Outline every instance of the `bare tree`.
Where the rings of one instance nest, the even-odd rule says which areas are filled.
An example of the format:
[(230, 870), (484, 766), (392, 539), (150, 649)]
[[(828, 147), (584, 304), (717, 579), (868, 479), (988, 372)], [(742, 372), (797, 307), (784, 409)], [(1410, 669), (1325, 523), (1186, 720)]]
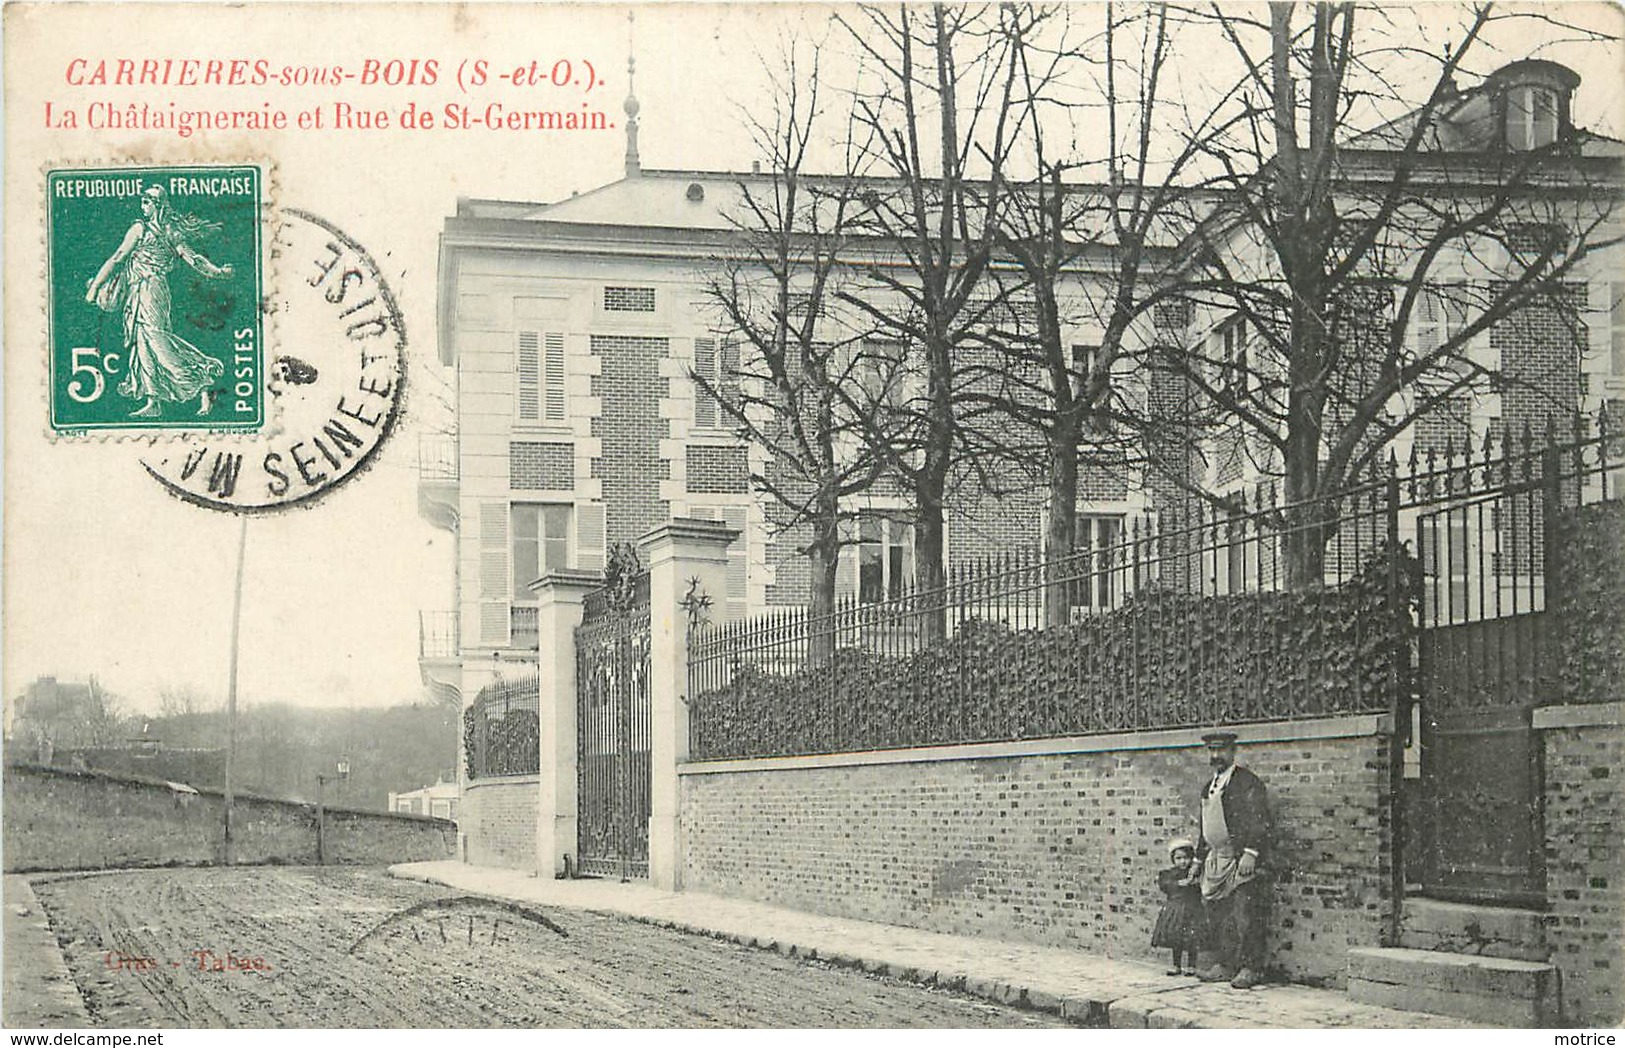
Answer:
[[(807, 158), (828, 118), (820, 94), (820, 41), (787, 44), (781, 76), (775, 77), (770, 118), (751, 123), (756, 146), (770, 161), (767, 173), (738, 181), (739, 200), (730, 217), (736, 233), (730, 252), (717, 258), (705, 278), (705, 290), (722, 317), (717, 367), (691, 376), (739, 436), (764, 453), (766, 468), (751, 471), (751, 485), (769, 500), (769, 520), (781, 534), (807, 534), (803, 552), (810, 558), (810, 613), (817, 618), (833, 609), (842, 536), (843, 501), (872, 484), (879, 460), (866, 451), (839, 390), (852, 381), (860, 359), (850, 333), (842, 333), (836, 317), (836, 297), (848, 275), (844, 265), (851, 215), (861, 204), (855, 165), (863, 147), (848, 136), (844, 143), (845, 173), (820, 177), (807, 171)], [(815, 660), (828, 652), (813, 650)]]
[[(1072, 550), (1083, 448), (1096, 468), (1127, 472), (1144, 464), (1144, 440), (1152, 433), (1145, 414), (1145, 384), (1114, 381), (1126, 361), (1148, 362), (1140, 327), (1145, 315), (1168, 297), (1160, 282), (1170, 260), (1170, 240), (1193, 228), (1204, 196), (1188, 183), (1202, 148), (1222, 130), (1216, 108), (1195, 119), (1168, 77), (1182, 20), (1170, 6), (1131, 8), (1126, 15), (1110, 3), (1079, 20), (1100, 16), (1099, 29), (1082, 36), (1066, 9), (1044, 35), (1020, 34), (1013, 39), (1019, 81), (1018, 103), (1031, 114), (1023, 123), (1022, 152), (1033, 171), (1030, 181), (1008, 180), (997, 238), (998, 257), (1013, 270), (1014, 288), (986, 336), (996, 351), (981, 367), (983, 381), (970, 383), (962, 401), (986, 406), (998, 423), (977, 428), (991, 443), (988, 456), (1014, 469), (1040, 467), (1049, 506), (1044, 547), (1052, 559)], [(1068, 606), (1056, 593), (1045, 605), (1050, 624), (1066, 620)], [(1073, 345), (1076, 332), (1085, 326), (1098, 333), (1088, 345)], [(1098, 155), (1084, 155), (1082, 137), (1104, 144)], [(1079, 115), (1104, 126), (1080, 135)], [(1069, 84), (1082, 84), (1083, 95), (1065, 91)]]
[[(1221, 435), (1261, 473), (1281, 476), (1288, 510), (1283, 546), (1287, 582), (1297, 587), (1321, 584), (1332, 525), (1325, 510), (1413, 424), (1521, 380), (1481, 350), (1489, 332), (1536, 312), (1578, 329), (1573, 282), (1591, 257), (1619, 241), (1613, 220), (1620, 189), (1618, 160), (1590, 155), (1586, 133), (1560, 126), (1546, 140), (1509, 141), (1505, 101), (1488, 91), (1458, 88), (1492, 23), (1552, 14), (1498, 14), (1487, 4), (1474, 6), (1444, 39), (1443, 55), (1412, 48), (1392, 11), (1345, 4), (1272, 4), (1261, 22), (1249, 10), (1215, 6), (1210, 23), (1241, 64), (1241, 87), (1219, 99), (1227, 135), (1201, 143), (1225, 199), (1180, 252), (1187, 264), (1162, 286), (1231, 321), (1178, 357), (1176, 365), (1203, 407), (1191, 419), (1191, 437), (1206, 447)], [(1552, 411), (1573, 412), (1578, 405), (1553, 393)], [(1440, 22), (1434, 18), (1430, 47), (1440, 45)]]
[[(944, 583), (945, 511), (950, 477), (963, 452), (963, 419), (956, 401), (967, 349), (975, 344), (982, 310), (972, 300), (999, 294), (987, 277), (1003, 201), (1003, 169), (1023, 117), (1014, 102), (1017, 83), (1014, 40), (1043, 13), (1024, 7), (901, 6), (891, 9), (868, 7), (842, 21), (865, 64), (868, 76), (852, 97), (856, 137), (870, 146), (860, 169), (873, 176), (853, 229), (868, 238), (867, 258), (853, 259), (863, 284), (843, 288), (836, 296), (865, 320), (874, 342), (863, 365), (879, 378), (847, 394), (854, 416), (864, 421), (866, 445), (913, 501), (916, 584), (931, 591)], [(941, 633), (943, 622), (927, 619), (928, 632)]]

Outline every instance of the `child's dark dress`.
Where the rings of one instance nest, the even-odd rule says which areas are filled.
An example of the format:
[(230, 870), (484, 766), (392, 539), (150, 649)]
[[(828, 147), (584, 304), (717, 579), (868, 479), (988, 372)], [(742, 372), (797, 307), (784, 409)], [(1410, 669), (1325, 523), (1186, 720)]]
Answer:
[(1160, 870), (1157, 879), (1159, 888), (1167, 897), (1153, 930), (1151, 946), (1184, 950), (1201, 949), (1205, 937), (1205, 918), (1199, 882), (1181, 886), (1178, 882), (1186, 877), (1188, 871), (1183, 866)]

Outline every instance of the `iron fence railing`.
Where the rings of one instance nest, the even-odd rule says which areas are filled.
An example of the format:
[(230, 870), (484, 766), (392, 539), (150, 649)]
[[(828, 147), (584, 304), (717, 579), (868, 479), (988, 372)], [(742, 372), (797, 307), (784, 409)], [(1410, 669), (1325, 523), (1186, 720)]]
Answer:
[(457, 611), (423, 610), (419, 612), (420, 642), (420, 659), (455, 659), (460, 653), (460, 637), (459, 616)]
[(467, 773), (470, 781), (491, 777), (536, 774), (539, 770), (540, 749), (539, 726), (539, 676), (533, 673), (524, 676), (498, 680), (483, 688), (464, 712), (464, 744)]
[(1422, 572), (1421, 625), (1425, 627), (1461, 624), (1540, 611), (1546, 607), (1547, 552), (1552, 513), (1620, 497), (1625, 479), (1625, 447), (1617, 422), (1603, 412), (1590, 427), (1578, 417), (1570, 433), (1560, 434), (1550, 426), (1539, 436), (1527, 425), (1514, 432), (1486, 431), (1478, 441), (1412, 452), (1402, 470), (1397, 509), (1403, 535), (1420, 559)]
[[(1401, 635), (1415, 626), (1414, 602), (1424, 626), (1533, 608), (1542, 600), (1545, 515), (1587, 501), (1619, 497), (1620, 439), (1600, 417), (1594, 429), (1495, 436), (1471, 450), (1446, 447), (1372, 469), (1336, 497), (1285, 505), (1267, 483), (1223, 504), (1200, 502), (1128, 521), (1119, 542), (1044, 560), (1031, 553), (1012, 553), (951, 567), (942, 583), (867, 601), (848, 595), (823, 615), (789, 607), (747, 621), (695, 626), (689, 641), (690, 749), (696, 759), (1134, 729), (1393, 708)], [(991, 679), (1001, 673), (1038, 675), (1023, 685), (1041, 705), (1012, 717), (984, 706), (1028, 702)], [(785, 721), (764, 735), (747, 724), (764, 719)]]
[(421, 480), (446, 481), (457, 481), (459, 474), (456, 435), (440, 433), (423, 433), (419, 439), (419, 476)]

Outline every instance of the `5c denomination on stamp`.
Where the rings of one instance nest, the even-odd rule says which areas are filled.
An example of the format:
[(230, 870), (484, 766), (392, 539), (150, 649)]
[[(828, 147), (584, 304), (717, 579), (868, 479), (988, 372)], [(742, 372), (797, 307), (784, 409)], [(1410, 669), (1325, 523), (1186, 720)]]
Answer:
[(50, 425), (59, 435), (95, 431), (174, 431), (253, 432), (264, 427), (266, 382), (261, 305), (263, 293), (262, 172), (256, 165), (206, 165), (52, 170), (46, 176)]

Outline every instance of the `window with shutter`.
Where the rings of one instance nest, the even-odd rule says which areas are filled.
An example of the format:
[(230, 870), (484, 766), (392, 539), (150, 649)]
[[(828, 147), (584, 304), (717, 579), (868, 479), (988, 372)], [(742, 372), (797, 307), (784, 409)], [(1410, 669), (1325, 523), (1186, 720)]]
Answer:
[(516, 416), (520, 422), (564, 422), (566, 413), (564, 335), (559, 332), (544, 332), (525, 330), (517, 333), (515, 376), (516, 382)]

